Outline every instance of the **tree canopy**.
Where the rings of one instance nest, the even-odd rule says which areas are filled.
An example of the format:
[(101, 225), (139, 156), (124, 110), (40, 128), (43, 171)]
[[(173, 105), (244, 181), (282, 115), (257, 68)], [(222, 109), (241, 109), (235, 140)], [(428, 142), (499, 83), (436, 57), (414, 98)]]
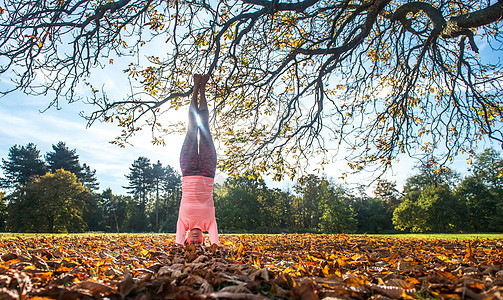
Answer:
[(83, 232), (87, 225), (83, 219), (83, 215), (87, 205), (92, 197), (91, 192), (85, 188), (81, 183), (77, 181), (77, 177), (72, 173), (63, 169), (59, 169), (53, 173), (49, 173), (35, 180), (15, 191), (10, 197), (8, 225), (11, 231), (16, 232), (46, 232), (50, 233), (73, 232)]
[[(436, 173), (426, 168), (420, 168), (420, 173), (408, 178), (403, 191), (403, 196), (394, 210), (392, 219), (396, 229), (403, 230), (410, 230), (416, 232), (437, 232), (460, 231), (497, 232), (503, 229), (502, 189), (500, 185), (494, 183), (501, 161), (500, 154), (492, 149), (487, 149), (474, 157), (471, 174), (461, 179), (458, 173), (445, 169)], [(484, 172), (485, 167), (488, 171)]]
[[(178, 124), (166, 124), (160, 116), (188, 104), (191, 87), (188, 78), (194, 71), (213, 74), (209, 91), (215, 115), (215, 135), (225, 148), (220, 167), (229, 173), (268, 173), (279, 179), (285, 175), (296, 176), (306, 159), (316, 156), (320, 165), (329, 163), (335, 148), (343, 146), (351, 167), (355, 170), (374, 165), (388, 167), (400, 153), (420, 157), (430, 166), (441, 164), (461, 152), (472, 153), (473, 145), (485, 137), (502, 143), (502, 64), (495, 57), (502, 52), (502, 37), (498, 22), (503, 14), (503, 1), (479, 0), (458, 1), (432, 0), (421, 2), (378, 0), (360, 1), (338, 0), (267, 0), (179, 1), (175, 0), (55, 1), (4, 0), (0, 7), (0, 74), (10, 76), (15, 85), (1, 85), (2, 93), (20, 90), (29, 94), (52, 94), (54, 99), (48, 106), (58, 106), (61, 100), (72, 102), (87, 96), (75, 93), (82, 84), (91, 88), (86, 101), (94, 105), (94, 112), (86, 116), (89, 124), (98, 121), (116, 122), (123, 130), (116, 142), (122, 144), (144, 126), (152, 129), (154, 143), (163, 143), (163, 134), (179, 129)], [(115, 63), (113, 59), (127, 61), (125, 71), (131, 83), (131, 92), (120, 99), (107, 97), (106, 86), (97, 87), (90, 77), (91, 69)], [(478, 56), (479, 48), (490, 52), (492, 57)], [(162, 49), (163, 58), (154, 50)]]
[(95, 176), (96, 171), (91, 169), (85, 162), (81, 167), (79, 159), (79, 155), (76, 154), (76, 149), (70, 150), (65, 142), (59, 141), (58, 143), (52, 146), (54, 152), (48, 152), (45, 156), (48, 165), (49, 171), (54, 172), (59, 169), (63, 169), (72, 173), (76, 175), (78, 180), (86, 187), (92, 190), (96, 190), (100, 187)]
[(47, 167), (41, 157), (40, 153), (35, 144), (29, 143), (25, 146), (13, 145), (15, 146), (10, 147), (7, 160), (2, 158), (2, 163), (1, 167), (5, 175), (5, 178), (0, 178), (0, 182), (3, 187), (14, 187), (17, 185), (25, 185), (35, 177), (44, 175), (47, 171)]

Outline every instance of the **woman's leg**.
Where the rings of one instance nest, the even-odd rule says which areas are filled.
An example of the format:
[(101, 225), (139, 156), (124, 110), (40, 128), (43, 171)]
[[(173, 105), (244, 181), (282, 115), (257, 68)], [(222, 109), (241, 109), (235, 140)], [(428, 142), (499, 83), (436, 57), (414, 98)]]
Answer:
[(194, 74), (194, 85), (192, 97), (191, 102), (189, 106), (189, 115), (187, 132), (185, 138), (184, 142), (182, 146), (180, 157), (180, 165), (182, 173), (182, 176), (194, 176), (199, 175), (198, 172), (199, 159), (198, 150), (198, 140), (197, 133), (198, 129), (197, 120), (197, 114), (198, 106), (197, 102), (198, 94), (200, 90), (201, 75), (197, 74)]
[(201, 176), (210, 177), (214, 178), (216, 170), (217, 160), (216, 151), (210, 131), (209, 126), (209, 113), (206, 100), (205, 93), (205, 87), (207, 82), (209, 78), (209, 75), (203, 75), (201, 79), (199, 95), (200, 96), (199, 107), (198, 111), (201, 123), (199, 129), (200, 136), (199, 151), (199, 169)]

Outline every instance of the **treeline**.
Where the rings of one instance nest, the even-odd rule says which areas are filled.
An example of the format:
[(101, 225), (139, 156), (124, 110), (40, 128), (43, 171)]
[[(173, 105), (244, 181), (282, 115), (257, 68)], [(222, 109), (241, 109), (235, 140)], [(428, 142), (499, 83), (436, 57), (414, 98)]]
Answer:
[(402, 192), (398, 191), (395, 183), (384, 180), (378, 181), (371, 196), (367, 195), (364, 188), (349, 189), (346, 185), (338, 184), (326, 178), (310, 175), (304, 177), (288, 191), (268, 188), (262, 180), (250, 180), (246, 178), (228, 179), (223, 186), (215, 188), (215, 202), (219, 228), (224, 232), (245, 232), (268, 233), (295, 232), (340, 233), (389, 233), (402, 231), (409, 232), (503, 232), (503, 162), (499, 154), (490, 148), (475, 157), (471, 166), (470, 174), (463, 178), (458, 174), (446, 168), (434, 169), (425, 167), (419, 168), (418, 174), (407, 178)]
[(100, 193), (96, 192), (99, 186), (95, 173), (86, 163), (81, 164), (75, 149), (69, 149), (63, 141), (52, 146), (53, 150), (43, 156), (32, 142), (24, 146), (15, 145), (9, 149), (8, 158), (3, 158), (1, 166), (4, 176), (0, 178), (0, 184), (4, 191), (0, 196), (0, 230), (15, 232), (82, 232), (86, 231), (127, 232), (173, 231), (170, 226), (176, 220), (181, 192), (181, 177), (169, 166), (163, 166), (161, 162), (153, 163), (146, 157), (140, 157), (131, 164), (130, 172), (126, 174), (128, 195), (114, 195), (110, 188)]
[[(229, 178), (221, 185), (215, 184), (214, 198), (219, 231), (223, 233), (276, 233), (303, 232), (344, 233), (387, 233), (400, 231), (419, 232), (503, 232), (503, 161), (496, 151), (488, 149), (474, 158), (469, 175), (463, 178), (448, 169), (434, 170), (426, 167), (420, 168), (418, 174), (408, 178), (402, 192), (398, 191), (395, 183), (382, 180), (377, 183), (371, 196), (367, 195), (363, 187), (351, 189), (328, 178), (312, 175), (304, 176), (288, 190), (269, 188), (263, 180), (248, 176)], [(174, 232), (181, 198), (181, 177), (171, 166), (163, 166), (161, 162), (153, 163), (146, 157), (140, 157), (132, 163), (126, 177), (128, 195), (115, 195), (110, 188), (99, 193), (95, 171), (85, 164), (81, 164), (75, 150), (70, 150), (64, 142), (59, 142), (43, 158), (35, 144), (11, 147), (7, 158), (2, 159), (1, 167), (4, 175), (0, 180), (4, 191), (0, 195), (0, 230), (15, 232), (78, 232), (91, 231), (114, 232)]]

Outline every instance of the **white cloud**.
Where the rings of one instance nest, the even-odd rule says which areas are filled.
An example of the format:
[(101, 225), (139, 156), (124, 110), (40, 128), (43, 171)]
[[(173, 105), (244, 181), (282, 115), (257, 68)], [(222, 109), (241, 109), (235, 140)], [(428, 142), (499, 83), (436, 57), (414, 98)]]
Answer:
[(95, 170), (101, 189), (111, 188), (117, 194), (123, 194), (127, 192), (121, 187), (127, 184), (127, 179), (123, 176), (129, 172), (129, 168), (135, 159), (141, 156), (145, 156), (153, 162), (159, 160), (165, 165), (169, 165), (179, 171), (178, 159), (183, 137), (179, 135), (170, 136), (167, 141), (167, 146), (155, 146), (150, 143), (150, 133), (142, 132), (135, 137), (131, 141), (134, 146), (119, 147), (110, 143), (121, 131), (112, 124), (97, 123), (87, 129), (85, 120), (80, 117), (78, 113), (83, 108), (81, 104), (66, 105), (62, 110), (51, 109), (43, 113), (39, 112), (41, 100), (34, 101), (26, 96), (20, 96), (27, 99), (15, 99), (14, 95), (8, 95), (1, 100), (0, 113), (3, 117), (0, 129), (0, 158), (7, 158), (9, 148), (15, 145), (25, 145), (33, 141), (43, 156), (52, 150), (52, 145), (60, 141), (65, 142), (70, 149), (76, 149), (81, 163), (85, 163)]

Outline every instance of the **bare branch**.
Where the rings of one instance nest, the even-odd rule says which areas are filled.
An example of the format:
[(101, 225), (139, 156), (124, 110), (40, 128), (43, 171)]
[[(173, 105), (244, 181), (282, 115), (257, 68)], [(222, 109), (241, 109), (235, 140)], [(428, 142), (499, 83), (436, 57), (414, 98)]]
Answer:
[[(471, 151), (479, 140), (488, 137), (497, 142), (503, 142), (503, 67), (501, 62), (479, 57), (476, 42), (485, 41), (498, 56), (503, 49), (503, 40), (498, 24), (503, 12), (502, 1), (483, 7), (478, 0), (422, 2), (375, 0), (357, 2), (346, 0), (327, 1), (311, 0), (288, 1), (274, 0), (168, 1), (152, 0), (80, 1), (13, 1), (4, 1), (5, 13), (0, 23), (0, 74), (13, 79), (13, 85), (2, 90), (3, 95), (18, 89), (32, 95), (53, 93), (55, 99), (48, 105), (58, 107), (61, 97), (70, 102), (82, 100), (92, 104), (96, 111), (86, 117), (90, 126), (96, 121), (117, 122), (122, 132), (115, 142), (121, 145), (142, 128), (151, 130), (155, 142), (161, 141), (164, 133), (179, 130), (179, 124), (167, 125), (163, 114), (186, 106), (192, 88), (188, 79), (194, 71), (213, 75), (208, 90), (212, 97), (215, 135), (223, 146), (220, 165), (227, 173), (249, 172), (272, 175), (276, 178), (300, 176), (303, 169), (318, 164), (325, 165), (339, 153), (353, 171), (374, 166), (386, 171), (400, 155), (414, 156), (432, 165), (446, 163), (457, 153)], [(100, 90), (93, 88), (92, 69), (104, 66), (110, 55), (135, 57), (136, 61), (123, 70), (130, 81), (130, 92), (118, 99), (108, 97), (105, 85)], [(147, 54), (147, 60), (138, 54), (141, 45), (159, 41), (167, 48), (164, 58)], [(77, 91), (83, 85), (90, 89), (90, 97)], [(468, 43), (472, 51), (464, 51)]]

